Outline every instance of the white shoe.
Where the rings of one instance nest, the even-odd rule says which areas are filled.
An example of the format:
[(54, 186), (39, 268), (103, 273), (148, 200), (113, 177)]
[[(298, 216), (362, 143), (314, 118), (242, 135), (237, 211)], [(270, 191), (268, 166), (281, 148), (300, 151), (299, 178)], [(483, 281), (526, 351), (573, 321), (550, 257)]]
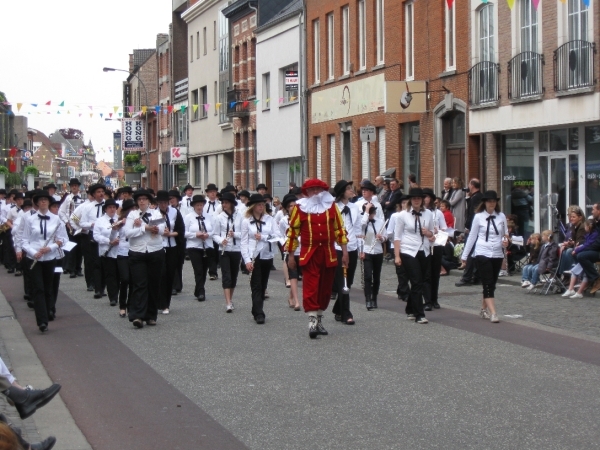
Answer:
[(226, 308), (226, 312), (229, 313), (233, 312), (233, 308), (234, 309), (232, 304), (228, 304)]
[(571, 296), (576, 293), (576, 291), (567, 289), (562, 295), (562, 297), (566, 298)]
[(480, 316), (482, 319), (486, 319), (486, 320), (490, 318), (490, 316), (487, 310), (488, 309), (482, 309), (480, 312)]
[(502, 277), (509, 276), (508, 272), (505, 270), (501, 270), (499, 273), (499, 277)]
[(490, 318), (490, 321), (493, 323), (498, 323), (500, 322), (498, 317), (497, 314), (492, 314)]
[(163, 310), (162, 313), (163, 314), (168, 315), (170, 312), (168, 308), (167, 308)]
[(524, 288), (525, 288), (531, 285), (530, 281), (526, 280), (525, 279), (522, 283), (521, 287)]
[(530, 284), (527, 288), (527, 290), (533, 290), (536, 286), (537, 285)]
[(568, 298), (575, 299), (581, 298), (585, 297), (583, 295), (578, 293), (574, 293), (573, 295)]

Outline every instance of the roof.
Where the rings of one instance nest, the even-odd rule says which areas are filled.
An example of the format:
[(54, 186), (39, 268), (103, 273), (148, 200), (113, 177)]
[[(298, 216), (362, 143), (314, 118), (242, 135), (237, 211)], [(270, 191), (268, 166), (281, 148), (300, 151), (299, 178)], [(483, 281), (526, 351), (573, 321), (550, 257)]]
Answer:
[[(285, 6), (279, 12), (274, 15), (271, 15), (267, 22), (262, 23), (261, 21), (259, 24), (259, 30), (265, 29), (282, 21), (292, 16), (296, 15), (303, 10), (303, 0), (286, 0), (290, 3)], [(264, 0), (267, 1), (274, 1), (272, 0)], [(262, 10), (260, 10), (262, 14)]]
[(134, 49), (133, 52), (133, 62), (134, 68), (137, 67), (135, 66), (140, 67), (153, 55), (156, 50), (154, 49)]

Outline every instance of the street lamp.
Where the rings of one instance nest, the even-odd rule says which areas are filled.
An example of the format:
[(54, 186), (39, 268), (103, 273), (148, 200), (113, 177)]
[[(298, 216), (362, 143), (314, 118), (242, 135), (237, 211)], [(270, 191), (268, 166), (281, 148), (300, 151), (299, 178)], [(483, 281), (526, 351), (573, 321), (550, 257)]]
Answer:
[[(130, 75), (136, 77), (139, 82), (144, 89), (145, 99), (145, 106), (148, 107), (148, 97), (147, 90), (143, 82), (139, 76), (135, 73), (128, 70), (107, 67), (103, 67), (103, 72), (111, 72), (116, 71), (128, 73)], [(151, 183), (150, 182), (150, 162), (149, 157), (148, 144), (147, 140), (149, 139), (148, 126), (148, 117), (147, 119), (148, 112), (146, 112), (144, 116), (145, 120), (145, 125), (146, 137), (145, 148), (147, 168), (148, 173), (147, 180), (147, 184)]]

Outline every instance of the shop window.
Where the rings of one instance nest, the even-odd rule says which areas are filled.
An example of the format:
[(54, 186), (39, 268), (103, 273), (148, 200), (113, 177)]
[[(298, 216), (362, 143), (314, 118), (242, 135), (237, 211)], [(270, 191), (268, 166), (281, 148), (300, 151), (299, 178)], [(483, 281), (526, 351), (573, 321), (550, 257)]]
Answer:
[[(534, 132), (503, 135), (502, 168), (502, 198), (501, 209), (508, 215), (514, 215), (517, 228), (517, 235), (523, 236), (526, 240), (534, 230)], [(540, 177), (542, 184), (548, 168), (543, 175), (540, 168)], [(540, 156), (540, 164), (543, 159), (548, 159)], [(545, 184), (547, 185), (547, 178)]]
[(600, 203), (600, 126), (594, 126), (590, 127), (586, 127), (585, 132), (586, 145), (585, 146), (585, 163), (586, 185), (586, 196), (585, 201), (586, 211), (586, 215), (591, 215), (592, 206), (596, 203)]
[(420, 129), (419, 122), (410, 122), (412, 123), (403, 124), (402, 129), (403, 142), (404, 168), (404, 174), (403, 179), (407, 181), (409, 174), (415, 174), (418, 184), (420, 181)]

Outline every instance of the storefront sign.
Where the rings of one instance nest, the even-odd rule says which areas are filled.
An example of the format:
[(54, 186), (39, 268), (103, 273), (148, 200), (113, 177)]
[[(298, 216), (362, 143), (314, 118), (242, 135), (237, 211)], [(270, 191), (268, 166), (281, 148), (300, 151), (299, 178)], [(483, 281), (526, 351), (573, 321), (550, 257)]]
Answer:
[(298, 71), (286, 71), (285, 74), (285, 87), (286, 91), (297, 91), (298, 89), (298, 85), (299, 81), (298, 76)]
[(121, 146), (123, 150), (133, 151), (136, 150), (142, 151), (145, 147), (144, 120), (125, 118), (122, 121), (122, 131)]
[(170, 159), (170, 163), (173, 164), (186, 164), (187, 162), (187, 147), (173, 147), (171, 148)]

